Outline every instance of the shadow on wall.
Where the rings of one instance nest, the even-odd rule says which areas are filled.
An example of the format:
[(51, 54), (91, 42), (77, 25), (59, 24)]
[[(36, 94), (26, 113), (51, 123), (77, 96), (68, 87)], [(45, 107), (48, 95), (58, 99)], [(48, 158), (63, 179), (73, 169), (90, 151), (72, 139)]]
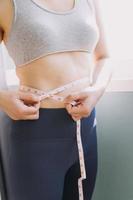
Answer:
[(98, 134), (97, 132), (98, 140), (98, 155), (99, 153), (98, 160), (99, 158), (98, 165), (98, 173), (96, 185), (93, 197), (93, 200), (133, 200), (133, 102), (133, 92), (119, 92), (115, 93), (106, 93), (97, 105), (97, 126)]

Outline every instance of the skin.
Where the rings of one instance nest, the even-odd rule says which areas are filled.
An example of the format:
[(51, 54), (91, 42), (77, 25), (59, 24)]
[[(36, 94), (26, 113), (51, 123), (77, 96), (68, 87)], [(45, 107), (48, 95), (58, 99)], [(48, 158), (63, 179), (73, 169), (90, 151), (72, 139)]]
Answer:
[[(47, 99), (40, 101), (40, 98), (34, 94), (27, 94), (21, 91), (0, 91), (0, 106), (12, 119), (16, 120), (23, 119), (23, 120), (30, 119), (39, 119), (39, 107), (49, 107), (56, 108), (65, 107), (70, 115), (71, 115), (73, 120), (77, 121), (76, 120), (89, 116), (92, 110), (100, 98), (103, 94), (107, 86), (111, 76), (111, 73), (107, 73), (105, 77), (106, 81), (102, 85), (99, 77), (100, 77), (100, 73), (105, 74), (104, 65), (106, 59), (109, 58), (101, 17), (97, 0), (94, 0), (94, 3), (96, 11), (96, 18), (98, 26), (100, 33), (100, 37), (96, 47), (93, 54), (93, 61), (95, 65), (95, 69), (93, 75), (93, 85), (83, 84), (74, 87), (68, 91), (64, 91), (59, 94), (65, 98), (64, 102), (56, 102), (50, 99)], [(50, 90), (70, 82), (81, 78), (90, 75), (90, 68), (92, 68), (93, 64), (89, 57), (87, 52), (73, 51), (75, 52), (63, 52), (49, 55), (38, 59), (26, 65), (21, 66), (16, 69), (16, 73), (20, 81), (20, 84), (23, 84), (43, 90)], [(0, 40), (6, 42), (11, 25), (13, 17), (13, 6), (11, 0), (0, 0)], [(58, 0), (53, 0), (49, 1), (45, 0), (36, 0), (37, 3), (41, 5), (50, 9), (55, 10), (59, 12), (69, 10), (74, 6), (72, 0), (64, 0), (60, 1), (60, 5)], [(72, 106), (70, 102), (74, 100), (78, 102), (76, 106)], [(88, 86), (88, 91), (84, 91), (84, 88)], [(31, 77), (35, 77), (34, 79)]]

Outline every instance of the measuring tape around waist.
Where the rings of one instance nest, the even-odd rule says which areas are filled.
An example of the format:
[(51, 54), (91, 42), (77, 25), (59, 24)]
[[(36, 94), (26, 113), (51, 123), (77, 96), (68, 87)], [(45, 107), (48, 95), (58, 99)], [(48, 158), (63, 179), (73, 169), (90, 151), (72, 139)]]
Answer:
[[(58, 93), (70, 88), (78, 84), (85, 82), (87, 83), (88, 81), (88, 87), (90, 83), (90, 81), (89, 77), (85, 77), (80, 79), (73, 81), (60, 87), (56, 88), (46, 92), (46, 91), (41, 90), (31, 87), (30, 87), (26, 85), (20, 85), (19, 88), (20, 91), (29, 92), (37, 94), (37, 95), (41, 96), (41, 100), (48, 98), (51, 98), (57, 101), (63, 101), (64, 99), (65, 98), (55, 94)], [(80, 200), (84, 200), (83, 189), (83, 187), (82, 180), (86, 179), (86, 173), (84, 157), (84, 153), (82, 144), (81, 133), (81, 120), (77, 120), (76, 123), (76, 135), (78, 150), (79, 157), (80, 171), (81, 175), (79, 179), (78, 180), (79, 199)], [(76, 105), (76, 101), (72, 101), (71, 104), (72, 106)]]

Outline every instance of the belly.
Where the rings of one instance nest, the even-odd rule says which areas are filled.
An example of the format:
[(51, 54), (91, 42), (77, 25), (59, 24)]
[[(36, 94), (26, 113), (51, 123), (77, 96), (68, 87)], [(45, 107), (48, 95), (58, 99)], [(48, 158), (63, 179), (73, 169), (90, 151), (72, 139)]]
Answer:
[[(16, 73), (19, 79), (20, 83), (21, 86), (21, 84), (25, 85), (45, 91), (50, 91), (48, 90), (54, 89), (70, 82), (87, 76), (89, 77), (91, 72), (92, 66), (93, 64), (91, 55), (85, 52), (61, 52), (63, 53), (58, 53), (50, 55), (40, 58), (29, 64), (21, 67), (16, 68)], [(41, 107), (64, 107), (63, 103), (55, 101), (49, 98), (44, 100), (41, 103)], [(71, 88), (60, 93), (60, 96), (67, 96), (67, 95), (77, 91), (81, 90), (87, 86), (88, 86), (88, 83), (82, 83), (84, 84), (77, 85)]]

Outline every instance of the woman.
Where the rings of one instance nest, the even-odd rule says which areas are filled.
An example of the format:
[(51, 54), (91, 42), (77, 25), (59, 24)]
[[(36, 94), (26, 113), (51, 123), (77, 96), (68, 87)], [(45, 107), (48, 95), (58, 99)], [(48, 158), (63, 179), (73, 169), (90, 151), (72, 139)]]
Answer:
[[(110, 66), (105, 66), (105, 62), (109, 57), (105, 41), (105, 38), (98, 5), (97, 0), (64, 0), (60, 1), (54, 0), (49, 1), (43, 0), (27, 0), (26, 2), (21, 0), (2, 0), (0, 3), (0, 13), (1, 41), (3, 40), (11, 57), (13, 58), (16, 66), (16, 73), (20, 81), (18, 90), (12, 91), (0, 90), (0, 107), (7, 115), (8, 126), (0, 136), (1, 141), (2, 173), (2, 188), (3, 199), (14, 200), (32, 200), (36, 199), (43, 200), (79, 200), (90, 200), (93, 193), (96, 179), (97, 167), (97, 146), (96, 129), (95, 106), (98, 101), (103, 94), (110, 80), (112, 74)], [(94, 60), (95, 66), (92, 71), (93, 61)]]

